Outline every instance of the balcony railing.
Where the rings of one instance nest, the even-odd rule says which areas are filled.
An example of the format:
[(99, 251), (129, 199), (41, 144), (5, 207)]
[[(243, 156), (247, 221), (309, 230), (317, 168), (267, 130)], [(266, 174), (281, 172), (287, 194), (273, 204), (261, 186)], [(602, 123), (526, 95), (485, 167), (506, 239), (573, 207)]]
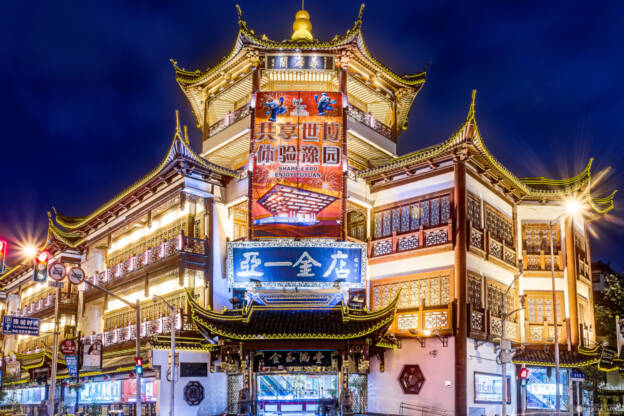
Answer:
[(411, 311), (405, 311), (397, 312), (396, 317), (391, 328), (392, 332), (403, 335), (413, 335), (413, 331), (425, 336), (430, 335), (437, 330), (443, 335), (451, 334), (453, 330), (453, 319), (452, 306), (450, 303), (448, 306), (430, 307), (424, 307)]
[[(501, 337), (502, 329), (502, 319), (491, 315), (487, 309), (477, 307), (471, 304), (468, 304), (468, 320), (469, 336), (476, 339), (487, 340), (491, 340)], [(518, 341), (520, 339), (519, 324), (509, 320), (505, 322), (505, 339), (514, 340)]]
[(414, 250), (427, 247), (432, 247), (450, 243), (452, 234), (452, 221), (449, 220), (448, 224), (436, 227), (424, 229), (423, 227), (416, 231), (398, 234), (394, 230), (392, 236), (371, 241), (369, 245), (369, 257), (375, 257)]
[[(525, 323), (526, 332), (525, 336), (527, 342), (531, 343), (544, 344), (552, 344), (554, 341), (554, 325), (550, 324), (535, 324)], [(562, 331), (564, 325), (560, 324), (558, 326), (558, 340), (560, 344), (567, 342), (565, 336), (565, 331)]]
[(24, 354), (32, 353), (36, 353), (42, 351), (44, 347), (44, 345), (49, 346), (53, 345), (53, 334), (48, 334), (40, 337), (32, 338), (28, 339), (19, 343), (17, 348), (17, 352)]
[(350, 105), (347, 110), (347, 116), (353, 120), (363, 124), (372, 129), (376, 132), (383, 136), (392, 139), (392, 129), (388, 126), (375, 119), (373, 115), (369, 113), (367, 113), (352, 105)]
[(577, 275), (582, 276), (589, 281), (590, 277), (590, 267), (588, 263), (585, 259), (580, 256), (577, 256), (578, 263), (577, 268)]
[(243, 106), (233, 111), (228, 112), (225, 117), (211, 125), (208, 130), (208, 137), (212, 136), (224, 130), (228, 127), (242, 119), (250, 115), (250, 107), (249, 102)]
[(472, 225), (470, 221), (468, 221), (469, 238), (468, 241), (469, 246), (477, 249), (487, 257), (493, 257), (510, 265), (515, 267), (517, 262), (517, 258), (515, 249), (504, 242), (498, 240), (486, 229), (482, 230)]
[[(207, 245), (207, 240), (189, 237), (180, 232), (176, 237), (168, 241), (164, 241), (160, 244), (153, 248), (148, 248), (143, 252), (110, 267), (87, 278), (90, 283), (100, 286), (106, 286), (113, 283), (125, 280), (128, 275), (137, 271), (181, 253), (200, 255), (207, 255), (208, 250)], [(98, 290), (88, 285), (86, 289), (88, 292)]]
[[(132, 341), (136, 339), (136, 326), (133, 322), (126, 326), (109, 330), (100, 335), (94, 335), (101, 338), (104, 347), (117, 345)], [(142, 322), (140, 326), (140, 338), (148, 338), (158, 334), (170, 334), (171, 330), (171, 316), (165, 316), (155, 319)], [(187, 325), (183, 325), (183, 318), (180, 312), (176, 318), (175, 326), (178, 331)], [(86, 340), (90, 342), (91, 340)]]
[[(524, 270), (529, 271), (544, 271), (551, 272), (551, 254), (542, 250), (539, 253), (523, 251), (523, 256)], [(555, 263), (554, 271), (559, 271), (563, 270), (563, 260), (561, 251), (556, 248), (554, 255)]]
[[(21, 306), (19, 310), (19, 315), (25, 317), (41, 313), (47, 310), (53, 310), (55, 303), (55, 292), (51, 292), (46, 295), (36, 300), (27, 300), (26, 303)], [(66, 305), (71, 305), (69, 306), (77, 305), (78, 297), (76, 293), (71, 293), (61, 292), (59, 303), (61, 306)]]

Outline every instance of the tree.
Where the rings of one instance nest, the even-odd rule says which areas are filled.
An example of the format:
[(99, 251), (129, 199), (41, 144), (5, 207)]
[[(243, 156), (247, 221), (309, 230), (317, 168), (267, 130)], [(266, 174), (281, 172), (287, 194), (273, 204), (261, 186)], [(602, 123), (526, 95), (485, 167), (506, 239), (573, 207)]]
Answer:
[(605, 274), (605, 288), (597, 298), (594, 308), (597, 335), (604, 338), (612, 346), (616, 346), (616, 341), (615, 318), (617, 316), (624, 318), (624, 285), (623, 276), (613, 273)]

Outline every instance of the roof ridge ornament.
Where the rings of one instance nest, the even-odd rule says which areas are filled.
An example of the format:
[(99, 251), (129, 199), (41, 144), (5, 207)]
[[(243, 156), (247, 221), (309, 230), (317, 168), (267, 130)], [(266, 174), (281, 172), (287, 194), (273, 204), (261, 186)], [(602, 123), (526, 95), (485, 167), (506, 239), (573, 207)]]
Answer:
[(363, 13), (365, 7), (365, 3), (362, 3), (360, 7), (358, 15), (357, 20), (361, 22), (362, 21)]
[(474, 119), (475, 115), (475, 108), (476, 96), (477, 90), (473, 88), (471, 102), (468, 114), (467, 119)]
[(179, 116), (179, 110), (176, 109), (175, 112), (176, 125), (175, 129), (174, 138), (176, 137), (184, 141), (184, 139), (182, 135), (182, 133)]
[(302, 1), (302, 8), (297, 12), (295, 16), (295, 20), (293, 23), (293, 32), (290, 40), (297, 42), (313, 42), (314, 38), (312, 34), (312, 24), (310, 20), (310, 16), (308, 12), (304, 9), (304, 4), (303, 0)]

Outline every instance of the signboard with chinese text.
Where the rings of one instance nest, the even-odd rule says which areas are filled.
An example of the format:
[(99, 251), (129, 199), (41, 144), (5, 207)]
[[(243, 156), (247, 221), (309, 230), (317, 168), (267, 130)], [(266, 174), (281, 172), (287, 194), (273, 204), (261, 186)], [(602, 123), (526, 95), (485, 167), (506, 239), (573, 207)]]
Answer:
[(338, 283), (341, 287), (363, 288), (365, 284), (367, 257), (366, 244), (351, 242), (274, 240), (273, 241), (231, 242), (227, 243), (227, 270), (230, 286), (236, 288), (251, 288), (259, 284), (265, 287), (331, 287)]
[(78, 377), (78, 356), (76, 355), (66, 355), (65, 357), (65, 361), (68, 369), (68, 373), (70, 377)]
[(252, 221), (253, 236), (259, 238), (291, 237), (296, 238), (340, 237), (342, 220), (343, 158), (343, 117), (342, 94), (337, 92), (285, 92), (260, 92), (256, 94), (256, 102), (253, 150)]
[(40, 319), (36, 318), (19, 317), (15, 316), (6, 315), (3, 320), (2, 327), (2, 333), (9, 335), (28, 335), (39, 336)]
[(334, 70), (334, 59), (333, 55), (320, 55), (282, 54), (278, 54), (276, 55), (266, 55), (266, 69), (281, 70), (289, 69), (292, 70)]
[(330, 367), (332, 364), (332, 351), (265, 351), (254, 356), (254, 371), (262, 371), (266, 369), (282, 367)]

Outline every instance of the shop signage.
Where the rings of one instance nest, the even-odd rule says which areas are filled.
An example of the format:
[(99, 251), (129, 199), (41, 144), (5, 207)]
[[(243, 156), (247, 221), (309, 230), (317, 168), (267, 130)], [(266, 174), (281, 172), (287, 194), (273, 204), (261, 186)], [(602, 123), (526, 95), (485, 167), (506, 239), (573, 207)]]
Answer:
[(65, 357), (65, 361), (68, 369), (68, 373), (70, 377), (78, 377), (78, 356), (76, 355), (66, 355)]
[(365, 280), (367, 259), (366, 245), (362, 243), (348, 242), (329, 242), (293, 241), (276, 240), (269, 242), (265, 241), (247, 242), (232, 242), (228, 243), (227, 269), (230, 286), (237, 288), (248, 288), (259, 283), (263, 286), (325, 286), (330, 287), (336, 284), (346, 287), (363, 288)]
[(37, 336), (39, 335), (40, 319), (36, 318), (17, 317), (15, 316), (6, 315), (3, 319), (2, 328), (2, 333), (9, 335), (28, 335)]
[(208, 373), (208, 363), (202, 362), (181, 362), (180, 365), (180, 377), (207, 377)]
[(331, 55), (308, 55), (294, 54), (290, 55), (286, 54), (278, 54), (274, 55), (266, 55), (266, 69), (281, 70), (289, 69), (294, 70), (334, 70), (334, 57)]
[(20, 377), (21, 375), (21, 362), (16, 360), (10, 360), (12, 361), (7, 361), (6, 366), (6, 377), (10, 379), (15, 379)]
[(77, 345), (75, 341), (71, 339), (66, 339), (61, 342), (60, 347), (61, 353), (64, 355), (71, 355), (76, 354), (77, 350)]
[(602, 350), (600, 358), (599, 366), (604, 368), (608, 368), (613, 367), (615, 357), (616, 357), (617, 352), (614, 348), (608, 347), (603, 347)]
[(342, 228), (343, 162), (343, 106), (342, 93), (332, 92), (258, 92), (255, 97), (256, 106), (253, 142), (252, 211), (252, 231), (254, 237), (265, 238), (286, 237), (299, 238), (340, 237)]
[(254, 356), (254, 371), (261, 371), (268, 368), (289, 367), (330, 367), (332, 364), (332, 351), (265, 351)]
[[(488, 373), (474, 372), (474, 403), (502, 403), (502, 382), (501, 375)], [(511, 377), (507, 375), (507, 399), (507, 403), (511, 403)]]
[(572, 371), (570, 375), (570, 379), (573, 381), (584, 381), (585, 379), (585, 375), (583, 372), (577, 371)]
[(83, 368), (97, 368), (101, 367), (102, 357), (102, 342), (98, 339), (89, 343), (85, 342), (83, 346), (83, 360), (82, 364)]

